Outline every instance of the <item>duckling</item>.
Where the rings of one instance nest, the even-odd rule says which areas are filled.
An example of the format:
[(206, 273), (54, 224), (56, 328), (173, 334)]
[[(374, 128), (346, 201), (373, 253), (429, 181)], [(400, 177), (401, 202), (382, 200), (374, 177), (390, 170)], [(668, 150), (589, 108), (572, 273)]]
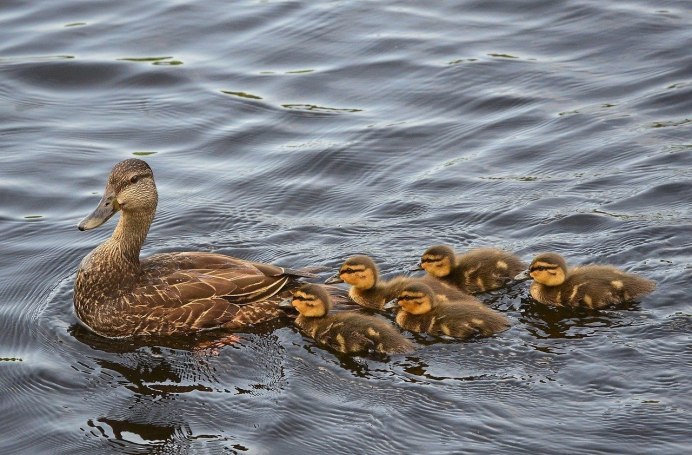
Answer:
[(441, 299), (459, 299), (469, 297), (465, 293), (431, 277), (410, 277), (398, 276), (386, 281), (379, 280), (379, 269), (369, 256), (363, 255), (356, 255), (347, 259), (336, 274), (325, 281), (325, 284), (341, 283), (345, 282), (350, 285), (349, 295), (354, 302), (366, 308), (381, 310), (386, 303), (395, 298), (399, 291), (409, 283), (418, 282), (423, 282), (431, 286)]
[(464, 300), (445, 301), (438, 298), (430, 287), (423, 283), (411, 283), (400, 290), (396, 299), (386, 306), (400, 306), (395, 319), (398, 325), (411, 332), (426, 333), (431, 335), (464, 339), (474, 336), (489, 336), (507, 329), (510, 325), (509, 320), (502, 314), (490, 309), (471, 297)]
[(294, 290), (290, 304), (299, 312), (299, 316), (295, 319), (295, 325), (304, 333), (319, 343), (330, 347), (342, 353), (354, 353), (372, 351), (387, 354), (412, 352), (413, 344), (408, 340), (388, 322), (382, 318), (351, 311), (346, 311), (329, 314), (332, 304), (331, 296), (324, 287), (317, 284), (305, 284)]
[(544, 253), (535, 257), (528, 269), (514, 278), (518, 280), (531, 279), (535, 280), (530, 287), (531, 296), (537, 301), (548, 305), (559, 306), (598, 308), (633, 300), (653, 291), (656, 285), (654, 281), (624, 272), (610, 265), (599, 265), (595, 264), (580, 266), (568, 269), (565, 259), (557, 253)]
[(500, 288), (512, 280), (515, 275), (526, 268), (525, 264), (514, 254), (495, 248), (479, 248), (460, 255), (456, 254), (452, 248), (444, 245), (438, 245), (428, 248), (422, 255), (419, 267), (432, 276), (467, 293), (480, 293)]

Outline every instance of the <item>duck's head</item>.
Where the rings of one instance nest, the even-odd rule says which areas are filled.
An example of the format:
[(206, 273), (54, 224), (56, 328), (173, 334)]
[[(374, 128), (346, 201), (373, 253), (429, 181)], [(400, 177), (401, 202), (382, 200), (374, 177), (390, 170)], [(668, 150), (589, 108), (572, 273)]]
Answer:
[(302, 316), (309, 317), (321, 317), (327, 314), (332, 307), (332, 303), (330, 295), (324, 287), (317, 284), (305, 284), (293, 291), (293, 296), (291, 300), (291, 304)]
[(83, 231), (95, 228), (103, 224), (117, 212), (121, 210), (128, 213), (139, 213), (153, 215), (157, 207), (158, 196), (152, 170), (145, 161), (133, 158), (122, 161), (116, 164), (109, 175), (103, 196), (96, 209), (79, 223), (78, 228)]
[(435, 295), (433, 290), (427, 285), (423, 283), (412, 283), (401, 289), (395, 301), (401, 308), (405, 312), (415, 315), (419, 315), (427, 313), (435, 306)]
[(435, 245), (426, 250), (421, 257), (420, 264), (420, 268), (424, 270), (429, 274), (435, 277), (440, 278), (444, 277), (450, 274), (455, 260), (455, 253), (453, 249), (444, 245)]
[(563, 257), (556, 253), (542, 253), (535, 257), (531, 263), (528, 270), (516, 276), (515, 279), (519, 280), (526, 279), (532, 279), (538, 283), (547, 286), (556, 286), (560, 285), (565, 281), (567, 269), (566, 262)]
[(357, 255), (347, 259), (340, 268), (338, 273), (328, 279), (325, 283), (330, 284), (344, 282), (359, 289), (367, 290), (372, 288), (376, 285), (379, 273), (376, 265), (370, 257), (363, 255)]

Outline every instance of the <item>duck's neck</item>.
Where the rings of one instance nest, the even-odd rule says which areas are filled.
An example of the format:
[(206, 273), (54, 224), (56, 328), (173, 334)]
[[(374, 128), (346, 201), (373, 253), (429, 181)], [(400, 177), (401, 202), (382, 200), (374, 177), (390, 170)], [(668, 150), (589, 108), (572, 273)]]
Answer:
[[(154, 214), (130, 213), (123, 211), (116, 227), (111, 237), (94, 250), (91, 254), (84, 259), (80, 268), (82, 272), (94, 271), (95, 273), (87, 273), (78, 278), (83, 279), (86, 287), (93, 285), (103, 288), (104, 292), (111, 293), (117, 290), (121, 291), (136, 281), (140, 273), (139, 254), (149, 229)], [(107, 273), (100, 271), (103, 267), (107, 268)]]
[(154, 213), (129, 213), (124, 210), (121, 214), (119, 221), (111, 237), (107, 242), (111, 248), (118, 250), (123, 259), (127, 262), (139, 266), (139, 255), (143, 244), (145, 240), (154, 217)]

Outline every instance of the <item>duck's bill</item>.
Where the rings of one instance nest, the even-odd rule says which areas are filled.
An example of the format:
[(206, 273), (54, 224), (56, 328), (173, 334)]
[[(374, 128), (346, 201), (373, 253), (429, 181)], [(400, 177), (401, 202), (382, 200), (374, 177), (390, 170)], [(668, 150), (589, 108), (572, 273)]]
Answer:
[(516, 275), (514, 278), (515, 281), (525, 281), (531, 279), (531, 277), (528, 270), (526, 270)]
[(107, 190), (99, 203), (96, 209), (79, 223), (78, 228), (81, 231), (93, 229), (100, 226), (110, 219), (120, 208), (113, 192)]
[(424, 270), (422, 266), (422, 264), (418, 263), (420, 264), (415, 264), (417, 265), (408, 270), (410, 271), (413, 272)]
[(293, 308), (292, 301), (292, 297), (291, 297), (284, 299), (278, 303), (278, 307), (280, 308), (287, 309), (291, 309)]
[(339, 273), (336, 273), (336, 274), (330, 277), (326, 280), (325, 280), (324, 284), (336, 284), (345, 282), (341, 279), (341, 278)]
[(398, 307), (398, 301), (396, 298), (385, 303), (382, 308), (385, 309), (393, 309), (397, 307)]

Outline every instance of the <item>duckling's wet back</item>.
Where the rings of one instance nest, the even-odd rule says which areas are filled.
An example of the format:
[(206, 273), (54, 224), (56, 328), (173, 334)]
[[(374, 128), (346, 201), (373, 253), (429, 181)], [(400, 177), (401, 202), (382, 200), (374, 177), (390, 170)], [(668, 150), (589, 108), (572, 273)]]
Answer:
[[(0, 454), (253, 454), (260, 453), (687, 454), (692, 426), (690, 270), (692, 80), (689, 0), (412, 2), (238, 1), (113, 2), (4, 0), (0, 10)], [(561, 306), (534, 299), (529, 281), (512, 281), (492, 290), (471, 296), (508, 323), (508, 329), (482, 334), (460, 339), (444, 335), (444, 318), (435, 320), (443, 335), (413, 332), (394, 324), (398, 313), (360, 307), (339, 297), (328, 314), (355, 312), (367, 318), (348, 332), (338, 320), (314, 333), (364, 342), (381, 321), (414, 349), (404, 354), (341, 353), (295, 327), (296, 312), (278, 306), (301, 283), (324, 283), (350, 256), (367, 255), (377, 264), (380, 282), (426, 275), (411, 271), (431, 245), (449, 245), (459, 256), (478, 248), (499, 248), (529, 264), (539, 253), (554, 252), (566, 259), (566, 271), (590, 264), (607, 265), (657, 284), (642, 294), (619, 275), (599, 272), (559, 289)], [(135, 159), (148, 164), (123, 167), (108, 190), (109, 173), (117, 163)], [(348, 294), (349, 285), (337, 283), (329, 295)], [(623, 300), (604, 306), (593, 304), (614, 297)], [(297, 277), (306, 269), (318, 277)]]

